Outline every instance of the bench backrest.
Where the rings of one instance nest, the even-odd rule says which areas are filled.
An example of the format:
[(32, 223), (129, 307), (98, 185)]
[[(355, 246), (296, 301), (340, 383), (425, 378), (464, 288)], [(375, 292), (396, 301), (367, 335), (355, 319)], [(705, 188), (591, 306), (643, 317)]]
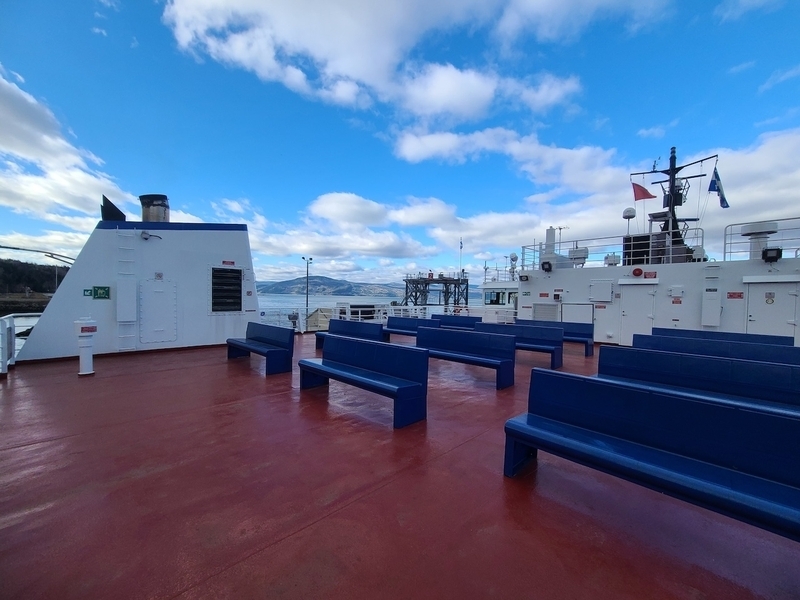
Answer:
[(330, 334), (326, 337), (322, 352), (322, 361), (329, 360), (415, 382), (427, 386), (428, 374), (428, 350), (402, 345), (388, 344), (376, 341), (334, 335)]
[(474, 327), (474, 324), (482, 321), (482, 317), (463, 315), (455, 315), (433, 314), (432, 313), (431, 318), (439, 320), (442, 327), (446, 327), (450, 326), (455, 327), (463, 327), (470, 328)]
[(786, 364), (800, 365), (800, 347), (739, 342), (727, 342), (721, 343), (717, 340), (633, 334), (633, 348), (639, 348), (693, 354), (741, 359)]
[(516, 319), (515, 323), (521, 325), (527, 325), (543, 327), (555, 327), (562, 328), (565, 336), (574, 337), (579, 337), (589, 339), (593, 339), (594, 335), (594, 323), (581, 323), (557, 321), (530, 320), (524, 319)]
[(493, 358), (515, 360), (516, 341), (514, 336), (470, 331), (465, 331), (420, 327), (417, 331), (416, 345), (419, 347), (463, 354)]
[(686, 397), (677, 392), (651, 390), (638, 385), (534, 368), (530, 383), (529, 406), (530, 413), (593, 431), (779, 482), (800, 488), (800, 471), (796, 459), (800, 453), (800, 417), (779, 410), (750, 408), (712, 400), (705, 401)]
[(387, 327), (391, 329), (395, 329), (416, 330), (419, 326), (430, 327), (439, 327), (441, 322), (437, 319), (426, 319), (410, 317), (405, 317), (389, 316), (387, 320)]
[(352, 321), (337, 319), (329, 321), (329, 326), (328, 333), (330, 334), (346, 336), (372, 340), (381, 341), (385, 339), (383, 325), (379, 323), (369, 323), (357, 321)]
[(598, 377), (615, 377), (729, 395), (800, 406), (800, 366), (755, 361), (612, 346), (605, 346), (600, 349), (598, 364)]
[(293, 354), (295, 335), (294, 329), (263, 324), (255, 322), (249, 322), (246, 331), (246, 338), (253, 340), (287, 349), (290, 355)]
[(652, 335), (664, 336), (697, 338), (721, 341), (755, 343), (794, 346), (794, 337), (788, 336), (726, 332), (707, 330), (691, 330), (672, 328), (654, 328), (652, 330)]
[(502, 324), (496, 323), (477, 323), (475, 326), (475, 331), (515, 336), (517, 342), (522, 343), (552, 346), (563, 346), (563, 338), (564, 330), (556, 327), (542, 327), (523, 325)]

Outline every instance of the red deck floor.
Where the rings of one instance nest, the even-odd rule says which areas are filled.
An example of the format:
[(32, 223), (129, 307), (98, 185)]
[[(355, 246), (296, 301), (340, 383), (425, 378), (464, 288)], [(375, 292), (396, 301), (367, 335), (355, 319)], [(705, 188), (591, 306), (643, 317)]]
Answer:
[[(496, 392), (494, 371), (436, 360), (431, 360), (427, 421), (393, 431), (390, 400), (340, 383), (300, 393), (298, 372), (264, 378), (262, 357), (228, 361), (224, 347), (96, 357), (94, 377), (79, 378), (77, 360), (18, 365), (0, 385), (0, 597), (4, 598), (570, 598), (800, 598), (800, 544), (540, 451), (538, 469), (516, 480), (502, 477), (505, 419), (525, 411), (531, 367), (549, 365), (549, 355), (518, 352), (515, 387)], [(588, 373), (596, 371), (596, 360), (582, 357), (582, 345), (565, 346), (565, 370)], [(295, 357), (315, 355), (313, 335), (298, 336)]]

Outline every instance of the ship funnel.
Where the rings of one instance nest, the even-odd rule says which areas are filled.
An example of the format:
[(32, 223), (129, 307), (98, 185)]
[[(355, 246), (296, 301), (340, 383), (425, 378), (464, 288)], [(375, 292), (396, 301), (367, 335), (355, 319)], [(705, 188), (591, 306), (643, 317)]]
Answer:
[(142, 206), (142, 222), (169, 222), (169, 206), (168, 197), (163, 194), (148, 194), (138, 196)]

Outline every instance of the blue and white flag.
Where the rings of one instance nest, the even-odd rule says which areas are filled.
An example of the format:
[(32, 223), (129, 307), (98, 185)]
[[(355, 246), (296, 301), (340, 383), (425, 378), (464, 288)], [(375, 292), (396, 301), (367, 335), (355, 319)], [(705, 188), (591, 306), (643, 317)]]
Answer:
[(712, 179), (711, 179), (708, 191), (711, 192), (717, 192), (718, 194), (721, 208), (729, 208), (729, 205), (726, 199), (719, 175), (716, 167), (715, 167)]

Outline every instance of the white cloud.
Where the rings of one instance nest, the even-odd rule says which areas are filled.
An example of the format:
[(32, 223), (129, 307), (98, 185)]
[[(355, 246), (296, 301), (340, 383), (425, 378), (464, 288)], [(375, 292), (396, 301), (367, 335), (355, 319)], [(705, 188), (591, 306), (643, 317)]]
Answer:
[(431, 226), (443, 223), (454, 223), (456, 219), (456, 207), (453, 205), (449, 205), (436, 198), (422, 199), (411, 198), (406, 206), (389, 211), (389, 219), (394, 222), (402, 226)]
[(103, 29), (98, 27), (93, 27), (91, 30), (93, 33), (107, 37), (108, 34), (107, 34), (106, 30)]
[(526, 85), (520, 81), (511, 79), (505, 79), (502, 84), (503, 90), (506, 94), (512, 97), (518, 97), (520, 101), (534, 112), (543, 112), (557, 105), (562, 104), (570, 97), (582, 91), (579, 78), (575, 76), (560, 78), (549, 73), (543, 73), (538, 76), (537, 84), (533, 86)]
[(770, 76), (759, 88), (759, 92), (763, 92), (770, 89), (776, 85), (797, 77), (800, 76), (800, 64), (794, 67), (783, 71), (777, 71)]
[[(0, 133), (0, 204), (20, 214), (25, 214), (51, 220), (54, 216), (68, 216), (71, 211), (84, 215), (99, 215), (99, 207), (103, 193), (116, 202), (136, 202), (135, 197), (120, 190), (111, 177), (98, 169), (103, 161), (89, 152), (76, 148), (63, 137), (58, 121), (50, 110), (12, 82), (0, 76), (0, 120), (3, 124)], [(61, 223), (68, 226), (68, 221), (62, 218)]]
[(293, 91), (336, 104), (362, 108), (377, 102), (393, 104), (420, 118), (443, 117), (464, 121), (484, 115), (500, 90), (538, 112), (564, 102), (580, 90), (579, 79), (546, 74), (533, 86), (500, 76), (493, 68), (478, 68), (474, 66), (415, 62), (410, 60), (411, 52), (431, 31), (447, 31), (459, 28), (494, 30), (503, 44), (530, 30), (542, 40), (553, 41), (582, 30), (594, 19), (611, 17), (627, 19), (630, 27), (657, 20), (670, 0), (442, 0), (432, 3), (425, 0), (319, 0), (258, 2), (254, 0), (168, 0), (162, 19), (172, 30), (179, 47), (187, 52), (208, 56), (222, 63), (249, 70), (265, 81), (280, 82)]
[(507, 39), (513, 39), (525, 31), (532, 31), (540, 41), (560, 41), (566, 38), (574, 38), (595, 19), (618, 17), (627, 18), (627, 27), (631, 30), (635, 30), (645, 25), (651, 25), (663, 15), (670, 2), (669, 0), (511, 0), (506, 3), (502, 16), (497, 25), (497, 30), (500, 36)]
[(783, 0), (725, 0), (717, 5), (714, 10), (714, 14), (723, 21), (739, 19), (748, 12), (755, 10), (775, 10), (783, 4)]
[(742, 72), (751, 68), (755, 66), (756, 61), (752, 60), (751, 61), (747, 61), (736, 65), (728, 69), (728, 74), (736, 74)]
[(420, 73), (409, 77), (403, 83), (403, 103), (406, 109), (416, 115), (427, 116), (442, 114), (448, 114), (458, 117), (468, 119), (479, 117), (483, 115), (492, 101), (498, 84), (497, 76), (484, 74), (470, 69), (460, 70), (449, 64), (444, 65), (430, 64), (422, 69)]
[(380, 204), (351, 193), (329, 193), (318, 197), (309, 207), (309, 212), (314, 216), (323, 218), (340, 229), (352, 229), (385, 224), (387, 215), (387, 208)]
[(398, 137), (395, 147), (395, 154), (399, 157), (410, 162), (414, 163), (433, 158), (439, 158), (458, 162), (462, 162), (471, 157), (475, 157), (485, 152), (498, 152), (507, 147), (509, 143), (518, 137), (518, 133), (502, 128), (493, 128), (466, 134), (460, 134), (448, 132), (436, 132), (432, 133), (409, 131), (402, 132)]
[(645, 138), (662, 138), (665, 134), (665, 129), (661, 126), (655, 126), (657, 127), (645, 128), (641, 129), (637, 131), (637, 136)]

